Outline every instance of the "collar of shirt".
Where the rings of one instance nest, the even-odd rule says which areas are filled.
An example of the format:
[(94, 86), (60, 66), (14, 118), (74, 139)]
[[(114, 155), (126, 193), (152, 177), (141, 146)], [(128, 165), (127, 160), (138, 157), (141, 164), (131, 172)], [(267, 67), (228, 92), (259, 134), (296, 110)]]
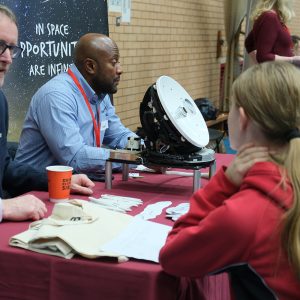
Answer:
[(102, 93), (98, 96), (85, 79), (74, 64), (73, 63), (70, 67), (70, 68), (78, 80), (82, 87), (85, 92), (88, 99), (91, 104), (95, 104), (99, 101), (100, 102), (105, 98), (106, 94)]

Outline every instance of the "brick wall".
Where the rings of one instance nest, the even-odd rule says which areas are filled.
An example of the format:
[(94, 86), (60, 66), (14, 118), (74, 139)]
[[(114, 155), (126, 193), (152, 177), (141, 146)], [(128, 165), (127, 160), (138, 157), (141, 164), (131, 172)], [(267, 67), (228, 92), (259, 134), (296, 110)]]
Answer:
[[(118, 92), (114, 96), (114, 102), (117, 112), (124, 124), (133, 130), (140, 126), (139, 113), (139, 105), (148, 87), (161, 75), (167, 75), (172, 77), (180, 83), (194, 99), (200, 97), (207, 97), (213, 100), (217, 106), (219, 99), (220, 64), (216, 56), (217, 35), (220, 29), (224, 39), (223, 0), (163, 0), (159, 1), (149, 0), (132, 0), (131, 23), (116, 26), (116, 13), (109, 13), (109, 27), (110, 35), (118, 44), (120, 51), (123, 73)], [(293, 33), (300, 34), (300, 19), (296, 17), (290, 27)], [(295, 2), (295, 9), (300, 17), (300, 4)], [(226, 47), (222, 48), (222, 57), (226, 56)]]
[(293, 6), (295, 10), (296, 14), (296, 18), (295, 16), (292, 21), (289, 25), (290, 30), (292, 34), (296, 34), (300, 36), (300, 1), (297, 0), (297, 1), (292, 2), (294, 3)]

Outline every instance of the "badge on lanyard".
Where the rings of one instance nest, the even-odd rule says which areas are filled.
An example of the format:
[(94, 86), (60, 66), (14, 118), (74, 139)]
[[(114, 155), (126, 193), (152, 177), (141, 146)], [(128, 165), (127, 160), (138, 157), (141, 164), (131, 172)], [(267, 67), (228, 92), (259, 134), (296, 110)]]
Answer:
[(108, 129), (108, 120), (104, 120), (106, 121), (102, 121), (101, 124), (101, 131), (105, 131), (104, 130)]

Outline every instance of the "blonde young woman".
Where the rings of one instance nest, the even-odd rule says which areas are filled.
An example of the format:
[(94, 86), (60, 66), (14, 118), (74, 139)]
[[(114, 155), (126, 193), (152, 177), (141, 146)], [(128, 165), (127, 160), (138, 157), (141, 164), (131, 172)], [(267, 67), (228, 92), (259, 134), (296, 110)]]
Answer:
[(271, 299), (290, 300), (300, 299), (300, 160), (299, 156), (300, 150), (300, 70), (291, 64), (284, 62), (268, 62), (252, 66), (240, 76), (233, 85), (233, 98), (228, 120), (230, 141), (233, 148), (239, 152), (229, 167), (220, 169), (204, 188), (197, 191), (191, 198), (189, 212), (178, 220), (169, 234), (165, 245), (160, 251), (160, 263), (166, 272), (177, 276), (198, 277), (217, 272), (229, 272), (233, 299), (252, 300), (267, 300)]
[(293, 10), (291, 0), (260, 0), (257, 4), (252, 14), (252, 19), (254, 23), (252, 31), (250, 32), (245, 41), (245, 46), (247, 51), (255, 62), (261, 63), (267, 61), (282, 60), (291, 62), (296, 64), (300, 64), (300, 56), (294, 56), (293, 51), (293, 46), (292, 39), (287, 24), (292, 18), (295, 15)]

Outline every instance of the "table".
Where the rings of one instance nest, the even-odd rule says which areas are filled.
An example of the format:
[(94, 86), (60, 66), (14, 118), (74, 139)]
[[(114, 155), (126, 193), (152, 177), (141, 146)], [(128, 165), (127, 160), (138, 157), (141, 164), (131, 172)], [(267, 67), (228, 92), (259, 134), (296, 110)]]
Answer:
[[(111, 300), (174, 300), (178, 299), (217, 300), (230, 300), (227, 274), (209, 276), (196, 280), (191, 280), (184, 278), (177, 278), (169, 275), (162, 271), (160, 265), (149, 262), (134, 260), (120, 264), (111, 259), (104, 259), (90, 260), (78, 257), (69, 260), (37, 253), (18, 248), (10, 247), (8, 241), (10, 237), (27, 229), (30, 222), (3, 222), (0, 226), (0, 300), (12, 299), (33, 300), (70, 300), (96, 299)], [(136, 197), (141, 198), (144, 202), (144, 206), (135, 208), (130, 214), (134, 215), (142, 211), (146, 205), (163, 200), (171, 200), (174, 206), (188, 199), (192, 193), (190, 189), (192, 178), (169, 175), (146, 173), (143, 178), (130, 179), (126, 182), (122, 181), (121, 174), (115, 174), (114, 190), (106, 190), (103, 183), (97, 183), (93, 193), (96, 198), (105, 193)], [(224, 154), (216, 154), (217, 169), (231, 160), (233, 156)], [(32, 192), (46, 202), (48, 209), (50, 215), (53, 205), (48, 200), (48, 192)], [(164, 213), (153, 220), (164, 224), (172, 225), (172, 221), (166, 219)], [(72, 198), (86, 199), (86, 197), (72, 195)], [(202, 180), (204, 186), (207, 180)]]

